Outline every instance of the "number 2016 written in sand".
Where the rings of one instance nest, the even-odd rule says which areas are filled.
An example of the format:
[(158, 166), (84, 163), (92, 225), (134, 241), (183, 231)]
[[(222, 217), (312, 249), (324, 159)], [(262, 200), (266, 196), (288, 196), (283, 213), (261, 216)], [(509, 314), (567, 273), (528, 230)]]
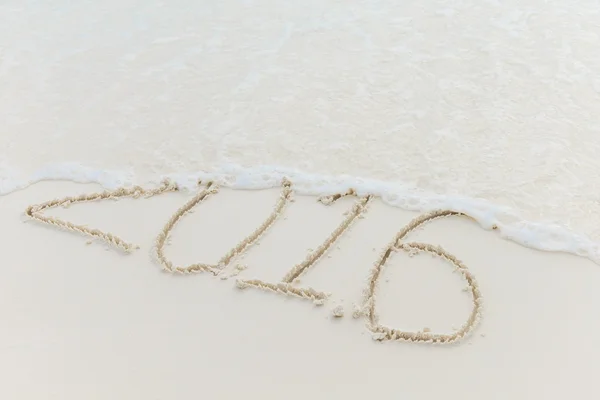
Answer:
[[(406, 237), (417, 227), (438, 218), (463, 214), (448, 210), (440, 210), (421, 215), (410, 222), (398, 232), (374, 263), (370, 272), (362, 301), (352, 315), (356, 318), (365, 318), (367, 328), (373, 333), (373, 338), (380, 341), (389, 340), (446, 344), (459, 341), (471, 333), (480, 319), (482, 302), (478, 284), (472, 274), (462, 262), (441, 247), (425, 243), (404, 241)], [(473, 306), (468, 318), (459, 329), (449, 333), (436, 333), (428, 331), (407, 331), (382, 325), (376, 311), (377, 283), (382, 271), (390, 257), (397, 251), (406, 251), (412, 254), (426, 252), (447, 261), (464, 279), (472, 297)], [(181, 266), (170, 261), (165, 254), (164, 247), (172, 231), (183, 217), (197, 206), (218, 193), (218, 186), (211, 182), (206, 183), (194, 197), (178, 209), (167, 222), (157, 236), (154, 249), (157, 260), (166, 271), (181, 274), (205, 272), (227, 278), (237, 275), (244, 268), (238, 265), (230, 276), (224, 275), (224, 269), (257, 242), (259, 238), (269, 230), (282, 214), (293, 196), (292, 183), (284, 179), (279, 197), (270, 215), (250, 234), (220, 258), (216, 264), (198, 263)], [(258, 279), (237, 279), (236, 284), (239, 289), (253, 288), (309, 300), (318, 305), (325, 304), (329, 294), (309, 287), (301, 287), (299, 277), (318, 264), (322, 258), (360, 216), (365, 213), (374, 196), (370, 195), (359, 197), (353, 189), (345, 193), (322, 197), (317, 200), (325, 205), (331, 205), (341, 198), (349, 196), (356, 197), (356, 200), (339, 225), (334, 229), (320, 246), (310, 252), (304, 260), (291, 266), (279, 281), (271, 282)], [(150, 197), (164, 193), (178, 191), (179, 187), (171, 182), (165, 181), (156, 189), (145, 189), (139, 186), (52, 200), (26, 208), (26, 215), (34, 220), (101, 240), (126, 252), (138, 248), (111, 233), (76, 224), (43, 214), (43, 210), (76, 203), (97, 201), (107, 199)], [(339, 306), (333, 309), (333, 316), (343, 317), (343, 309)]]

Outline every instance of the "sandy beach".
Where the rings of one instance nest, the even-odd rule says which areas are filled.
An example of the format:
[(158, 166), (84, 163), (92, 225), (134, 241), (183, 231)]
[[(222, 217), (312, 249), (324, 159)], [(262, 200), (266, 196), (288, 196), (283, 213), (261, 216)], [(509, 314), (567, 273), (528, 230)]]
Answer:
[[(445, 345), (373, 340), (365, 317), (353, 319), (353, 309), (361, 300), (373, 262), (398, 231), (417, 214), (390, 207), (376, 200), (322, 261), (308, 271), (297, 285), (331, 293), (324, 305), (316, 306), (310, 300), (252, 289), (236, 289), (236, 278), (276, 281), (320, 244), (344, 217), (352, 199), (325, 207), (312, 197), (297, 196), (267, 234), (239, 260), (218, 276), (207, 273), (185, 275), (165, 273), (152, 256), (156, 236), (173, 212), (190, 199), (192, 194), (168, 193), (153, 198), (110, 200), (50, 210), (46, 214), (114, 233), (141, 246), (129, 255), (100, 241), (89, 242), (85, 236), (48, 227), (33, 221), (23, 223), (25, 207), (51, 198), (100, 190), (98, 186), (46, 181), (2, 199), (3, 240), (5, 264), (1, 289), (4, 320), (2, 370), (6, 380), (1, 390), (5, 398), (194, 398), (200, 395), (215, 398), (246, 396), (307, 398), (394, 396), (470, 398), (557, 398), (589, 395), (594, 389), (593, 379), (599, 353), (593, 345), (600, 327), (593, 314), (600, 295), (596, 289), (600, 271), (596, 264), (575, 256), (534, 251), (499, 238), (494, 231), (485, 231), (470, 220), (454, 216), (435, 221), (412, 234), (411, 240), (440, 245), (460, 258), (477, 279), (484, 301), (483, 317), (476, 330), (459, 343)], [(445, 261), (426, 255), (409, 256), (400, 252), (393, 256), (379, 283), (377, 307), (382, 323), (406, 331), (452, 332), (466, 320), (473, 304), (464, 282)], [(233, 191), (224, 189), (196, 209), (177, 226), (165, 251), (173, 261), (183, 265), (199, 262), (213, 263), (254, 229), (271, 211), (280, 191)], [(248, 267), (236, 277), (230, 277), (238, 263)], [(336, 318), (331, 311), (342, 304), (345, 316)]]
[(9, 0), (0, 4), (0, 229), (3, 266), (0, 273), (0, 399), (373, 399), (554, 399), (598, 397), (599, 323), (594, 315), (600, 301), (599, 158), (600, 56), (600, 7), (597, 2), (436, 0), (414, 1), (373, 0), (284, 2), (267, 0), (54, 2)]

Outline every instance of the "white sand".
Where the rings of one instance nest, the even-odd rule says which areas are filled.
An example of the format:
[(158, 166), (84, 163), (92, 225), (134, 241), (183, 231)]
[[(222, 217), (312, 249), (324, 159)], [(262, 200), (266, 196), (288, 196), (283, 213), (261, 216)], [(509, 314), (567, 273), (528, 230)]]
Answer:
[[(484, 318), (474, 334), (461, 343), (446, 346), (395, 342), (374, 343), (363, 319), (355, 320), (349, 314), (333, 321), (330, 308), (342, 303), (347, 311), (360, 300), (369, 270), (378, 253), (414, 214), (389, 207), (377, 201), (325, 259), (301, 278), (301, 284), (333, 293), (325, 307), (316, 307), (308, 301), (249, 288), (244, 291), (235, 290), (234, 279), (222, 280), (208, 274), (172, 275), (162, 272), (149, 255), (156, 234), (175, 209), (190, 196), (174, 192), (153, 198), (80, 205), (49, 212), (53, 215), (115, 233), (142, 246), (130, 256), (96, 242), (86, 245), (86, 237), (21, 220), (25, 206), (55, 197), (95, 190), (99, 187), (49, 181), (0, 199), (4, 266), (0, 286), (3, 321), (0, 371), (4, 379), (0, 389), (1, 398), (19, 399), (134, 398), (283, 398), (359, 398), (403, 396), (414, 398), (549, 398), (595, 396), (594, 376), (600, 351), (594, 344), (600, 328), (596, 315), (600, 270), (596, 264), (573, 256), (538, 252), (510, 243), (464, 219), (452, 217), (429, 224), (410, 238), (443, 246), (463, 260), (477, 278), (485, 301)], [(428, 256), (397, 253), (382, 276), (377, 306), (384, 324), (407, 330), (451, 331), (466, 319), (471, 305), (463, 283), (449, 265)], [(167, 254), (179, 263), (214, 262), (269, 214), (279, 191), (222, 191), (190, 214), (175, 229)], [(310, 197), (298, 197), (272, 229), (242, 260), (248, 267), (239, 277), (277, 280), (305, 256), (307, 248), (315, 248), (341, 220), (350, 198), (327, 208)]]
[[(600, 303), (600, 267), (582, 257), (536, 251), (502, 239), (501, 235), (538, 248), (569, 251), (600, 262), (599, 137), (600, 6), (597, 1), (526, 0), (315, 1), (221, 0), (52, 2), (9, 0), (0, 3), (0, 230), (2, 265), (0, 276), (0, 399), (321, 399), (344, 398), (558, 399), (599, 397), (596, 305)], [(141, 247), (129, 255), (95, 240), (25, 219), (25, 207), (55, 198), (102, 190), (98, 182), (110, 187), (158, 181), (167, 173), (188, 184), (200, 176), (219, 176), (227, 186), (271, 187), (288, 173), (303, 192), (330, 192), (350, 183), (386, 195), (387, 206), (379, 197), (324, 257), (294, 284), (332, 295), (320, 308), (307, 300), (252, 288), (236, 289), (236, 279), (277, 283), (337, 228), (356, 199), (344, 198), (329, 207), (298, 195), (260, 242), (216, 277), (209, 274), (177, 275), (164, 272), (152, 255), (156, 237), (173, 213), (194, 194), (170, 193), (148, 199), (107, 201), (45, 212), (50, 215), (112, 233)], [(411, 234), (409, 239), (442, 246), (461, 260), (477, 278), (484, 301), (483, 317), (473, 334), (458, 344), (440, 345), (373, 341), (364, 317), (351, 318), (365, 291), (370, 269), (396, 233), (421, 211), (441, 204), (472, 213), (489, 229), (494, 222), (502, 229), (489, 230), (458, 216), (436, 221)], [(397, 252), (383, 270), (377, 293), (377, 310), (383, 325), (424, 334), (450, 333), (467, 319), (473, 304), (464, 280), (441, 259)], [(281, 190), (243, 191), (221, 190), (176, 225), (164, 254), (175, 264), (216, 263), (270, 214)], [(31, 183), (52, 178), (88, 183), (59, 181)]]

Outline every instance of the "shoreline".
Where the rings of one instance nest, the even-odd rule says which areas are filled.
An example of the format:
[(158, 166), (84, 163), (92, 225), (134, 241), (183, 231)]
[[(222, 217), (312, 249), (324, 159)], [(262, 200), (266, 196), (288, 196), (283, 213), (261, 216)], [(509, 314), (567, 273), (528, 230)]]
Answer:
[(571, 254), (586, 258), (600, 265), (600, 243), (595, 242), (585, 235), (571, 230), (560, 224), (525, 220), (519, 216), (519, 212), (506, 206), (492, 203), (484, 199), (468, 198), (460, 196), (432, 194), (410, 186), (357, 177), (318, 175), (302, 172), (296, 169), (267, 166), (245, 168), (239, 165), (230, 164), (212, 172), (204, 172), (169, 174), (161, 174), (153, 178), (139, 179), (130, 172), (121, 172), (91, 168), (75, 163), (63, 163), (44, 168), (33, 174), (30, 179), (0, 185), (0, 198), (40, 182), (61, 182), (92, 183), (99, 184), (107, 190), (112, 190), (122, 187), (157, 185), (166, 180), (174, 183), (182, 190), (193, 191), (197, 181), (213, 181), (223, 187), (235, 190), (264, 190), (276, 188), (284, 178), (294, 182), (295, 192), (301, 195), (314, 196), (327, 196), (354, 189), (360, 195), (369, 195), (381, 198), (387, 205), (409, 211), (427, 212), (443, 209), (448, 209), (467, 214), (476, 220), (482, 229), (496, 231), (502, 238), (536, 250)]
[[(491, 395), (514, 396), (587, 392), (599, 353), (590, 346), (600, 329), (599, 323), (591, 317), (600, 296), (596, 288), (600, 275), (597, 265), (578, 257), (534, 251), (504, 240), (465, 218), (443, 218), (413, 231), (407, 241), (441, 246), (467, 266), (479, 285), (484, 302), (483, 316), (475, 331), (459, 343), (445, 346), (372, 340), (366, 317), (351, 318), (364, 297), (372, 267), (393, 238), (420, 215), (388, 206), (377, 198), (318, 262), (302, 273), (296, 286), (330, 294), (324, 306), (316, 307), (306, 300), (249, 289), (241, 291), (236, 288), (237, 279), (277, 282), (322, 244), (347, 216), (357, 198), (346, 196), (327, 206), (308, 196), (295, 196), (276, 223), (246, 252), (218, 274), (165, 274), (153, 255), (156, 236), (175, 211), (194, 198), (194, 193), (170, 192), (148, 198), (108, 200), (48, 209), (44, 214), (113, 234), (141, 247), (128, 255), (96, 239), (90, 244), (85, 237), (19, 218), (27, 206), (51, 199), (99, 191), (99, 185), (46, 182), (1, 198), (0, 218), (7, 222), (0, 239), (11, 244), (4, 253), (8, 268), (3, 269), (0, 290), (7, 329), (2, 335), (3, 372), (11, 383), (0, 390), (10, 398), (53, 392), (55, 398), (73, 398), (91, 393), (111, 394), (120, 398), (173, 394), (173, 387), (210, 396), (235, 396), (269, 383), (274, 392), (294, 388), (293, 398), (340, 390), (347, 396), (385, 395), (396, 391), (435, 398), (451, 391), (471, 400)], [(410, 253), (410, 248), (395, 252), (378, 278), (377, 315), (386, 335), (385, 326), (414, 334), (408, 337), (425, 341), (443, 332), (456, 333), (473, 309), (466, 282), (442, 258)], [(165, 255), (176, 265), (215, 264), (271, 214), (282, 190), (236, 191), (224, 188), (180, 220), (165, 243)], [(342, 385), (350, 377), (354, 380), (369, 375), (370, 385)], [(206, 382), (199, 390), (192, 376), (204, 375)], [(96, 376), (103, 376), (104, 387), (98, 389)], [(475, 374), (481, 377), (476, 382), (464, 378)], [(328, 377), (325, 381), (313, 380), (317, 376)], [(28, 385), (33, 378), (39, 385)]]

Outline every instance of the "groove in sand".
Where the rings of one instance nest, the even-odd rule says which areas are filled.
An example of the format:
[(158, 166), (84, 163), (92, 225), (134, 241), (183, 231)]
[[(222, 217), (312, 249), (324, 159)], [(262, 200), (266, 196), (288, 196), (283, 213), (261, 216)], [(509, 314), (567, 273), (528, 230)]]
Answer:
[[(312, 266), (315, 265), (349, 228), (356, 219), (365, 211), (368, 204), (372, 200), (372, 195), (367, 195), (356, 202), (352, 207), (348, 215), (340, 224), (318, 248), (310, 253), (304, 261), (296, 265), (289, 270), (283, 278), (281, 282), (272, 283), (263, 281), (259, 279), (238, 279), (236, 284), (238, 288), (243, 289), (251, 287), (283, 294), (290, 295), (311, 300), (317, 305), (322, 305), (329, 295), (327, 293), (310, 288), (300, 288), (293, 286), (295, 280), (296, 280)], [(318, 200), (326, 205), (330, 205), (341, 198), (347, 196), (356, 196), (355, 190), (351, 190), (346, 193), (323, 197)]]
[(171, 272), (184, 273), (201, 272), (206, 271), (217, 275), (236, 257), (240, 255), (251, 247), (273, 224), (278, 218), (292, 196), (291, 184), (288, 180), (284, 180), (282, 184), (282, 191), (273, 211), (268, 217), (255, 231), (245, 238), (228, 252), (215, 264), (196, 263), (186, 266), (175, 266), (171, 261), (167, 259), (164, 253), (164, 246), (172, 230), (179, 220), (199, 204), (211, 195), (218, 192), (218, 188), (210, 182), (206, 186), (206, 188), (195, 196), (177, 211), (170, 219), (159, 234), (155, 243), (155, 253), (159, 262), (166, 271)]
[[(383, 253), (380, 258), (374, 265), (370, 275), (368, 286), (366, 290), (362, 311), (355, 313), (356, 318), (362, 313), (368, 318), (367, 327), (373, 334), (373, 338), (377, 340), (394, 340), (416, 342), (439, 343), (451, 343), (462, 339), (472, 332), (478, 323), (481, 317), (482, 299), (479, 287), (474, 277), (463, 263), (450, 253), (439, 246), (434, 246), (430, 244), (414, 242), (406, 243), (402, 241), (409, 233), (421, 225), (434, 219), (456, 215), (467, 216), (464, 214), (447, 210), (431, 212), (420, 216), (408, 223), (396, 236)], [(387, 327), (379, 323), (379, 319), (375, 306), (377, 283), (385, 264), (393, 252), (403, 250), (413, 253), (423, 251), (442, 258), (452, 264), (467, 282), (467, 287), (472, 296), (473, 307), (467, 320), (456, 332), (448, 333), (413, 332)]]
[(120, 188), (113, 191), (105, 191), (97, 193), (85, 194), (73, 197), (69, 196), (59, 199), (55, 199), (39, 204), (30, 206), (26, 209), (25, 214), (34, 220), (70, 231), (82, 234), (103, 241), (128, 253), (138, 247), (109, 232), (104, 232), (97, 229), (92, 229), (53, 217), (43, 215), (42, 211), (60, 206), (67, 207), (72, 204), (110, 199), (117, 199), (125, 197), (137, 198), (142, 197), (146, 198), (158, 195), (167, 192), (178, 191), (177, 185), (165, 180), (158, 188), (150, 190), (144, 189), (138, 186), (130, 188)]
[[(471, 333), (481, 318), (482, 299), (478, 284), (466, 266), (453, 255), (440, 247), (425, 243), (411, 242), (406, 243), (402, 240), (412, 231), (425, 223), (438, 218), (465, 214), (448, 210), (441, 210), (428, 213), (415, 218), (399, 231), (374, 265), (370, 273), (362, 307), (354, 313), (354, 317), (366, 316), (367, 326), (377, 341), (392, 340), (446, 344), (458, 341)], [(411, 332), (385, 326), (380, 324), (375, 305), (377, 283), (385, 264), (393, 253), (402, 250), (412, 253), (426, 252), (443, 259), (452, 264), (467, 282), (467, 290), (471, 292), (473, 303), (473, 308), (467, 320), (455, 333), (431, 333), (428, 328), (422, 332)], [(164, 255), (164, 246), (172, 230), (182, 217), (213, 194), (218, 193), (218, 187), (210, 182), (188, 202), (178, 209), (165, 225), (157, 237), (155, 243), (155, 253), (159, 263), (169, 272), (187, 273), (207, 271), (217, 275), (236, 257), (249, 249), (277, 220), (292, 197), (291, 183), (285, 179), (282, 183), (282, 191), (272, 212), (260, 226), (223, 256), (216, 264), (197, 263), (186, 266), (176, 266)], [(150, 197), (164, 193), (178, 191), (178, 185), (164, 180), (159, 187), (150, 190), (144, 189), (138, 186), (51, 200), (40, 204), (29, 206), (26, 210), (26, 215), (37, 221), (98, 239), (129, 253), (135, 246), (111, 233), (89, 228), (56, 218), (43, 215), (44, 210), (76, 203), (97, 201), (107, 199)], [(352, 207), (347, 216), (340, 224), (316, 250), (311, 252), (304, 261), (291, 268), (280, 282), (271, 283), (256, 279), (238, 279), (236, 283), (239, 288), (255, 287), (260, 289), (311, 300), (320, 306), (328, 298), (328, 294), (309, 287), (305, 288), (295, 286), (299, 277), (318, 262), (349, 228), (365, 211), (373, 196), (368, 194), (358, 200)], [(329, 205), (346, 196), (356, 196), (355, 190), (351, 190), (344, 194), (338, 194), (318, 198), (323, 204)], [(228, 278), (237, 275), (247, 267), (239, 265)], [(335, 316), (343, 316), (339, 311)]]

